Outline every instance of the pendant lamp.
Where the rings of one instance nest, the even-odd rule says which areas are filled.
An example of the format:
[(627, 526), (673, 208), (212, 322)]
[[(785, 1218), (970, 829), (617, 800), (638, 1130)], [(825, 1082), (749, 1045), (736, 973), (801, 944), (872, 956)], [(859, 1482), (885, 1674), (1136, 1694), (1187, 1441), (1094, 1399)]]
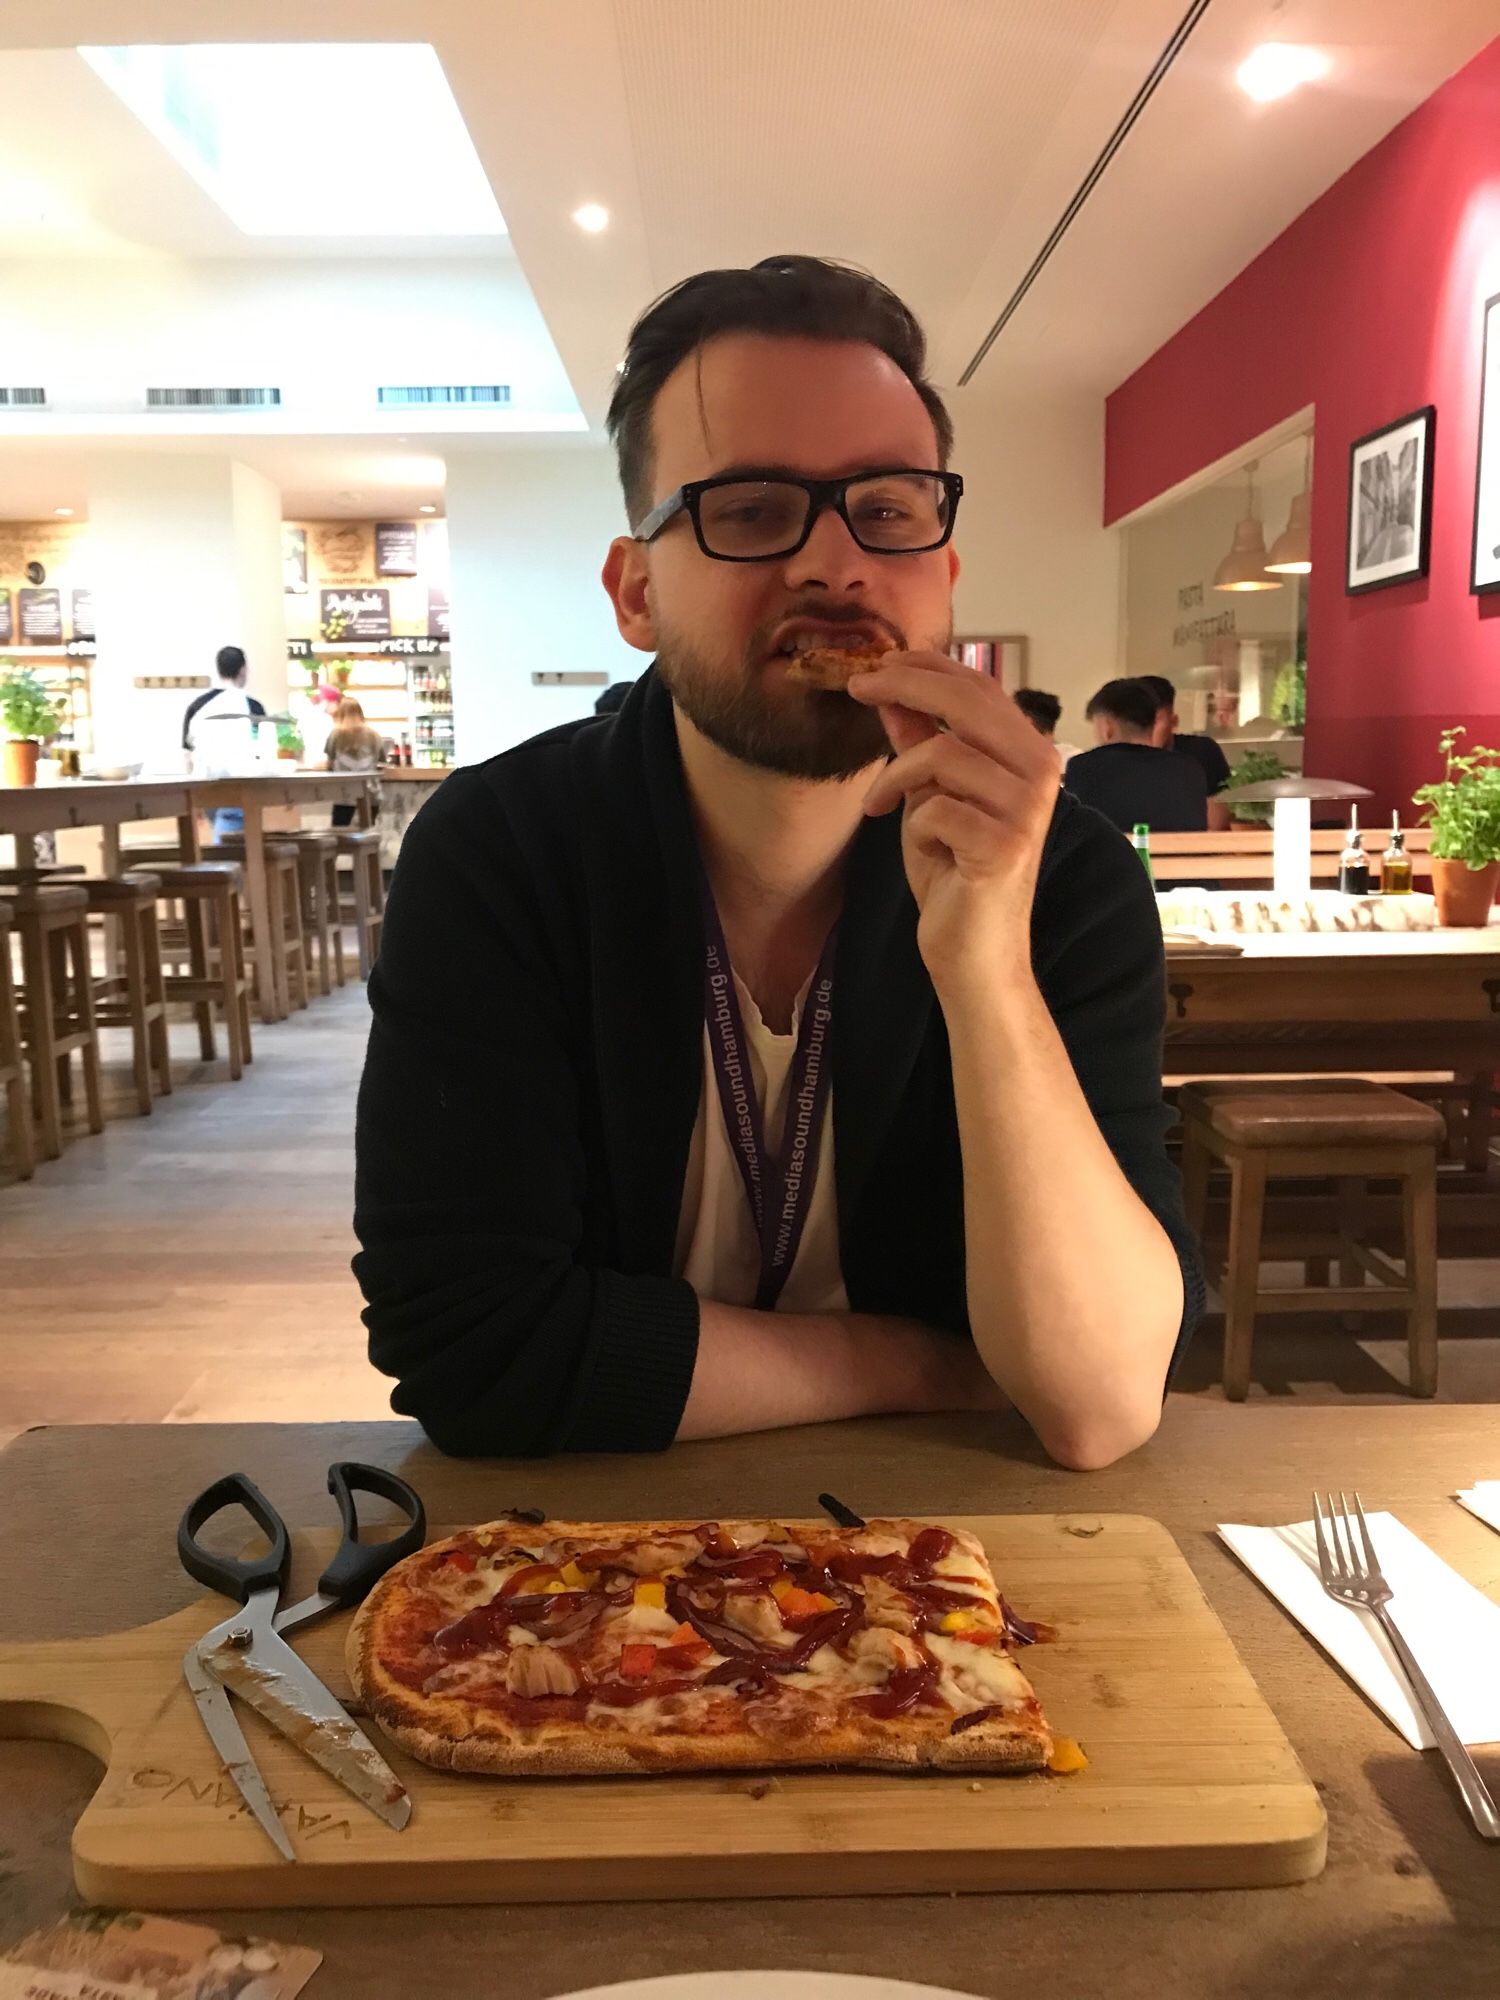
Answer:
[(1292, 500), (1286, 527), (1272, 546), (1265, 565), (1267, 571), (1277, 574), (1309, 574), (1311, 570), (1310, 535), (1310, 465), (1312, 440), (1310, 433), (1306, 440), (1306, 451), (1302, 489)]
[(1223, 591), (1244, 592), (1281, 588), (1280, 579), (1266, 574), (1267, 552), (1262, 524), (1257, 513), (1254, 474), (1258, 461), (1251, 461), (1247, 467), (1247, 499), (1245, 515), (1236, 526), (1231, 548), (1216, 571), (1212, 588)]

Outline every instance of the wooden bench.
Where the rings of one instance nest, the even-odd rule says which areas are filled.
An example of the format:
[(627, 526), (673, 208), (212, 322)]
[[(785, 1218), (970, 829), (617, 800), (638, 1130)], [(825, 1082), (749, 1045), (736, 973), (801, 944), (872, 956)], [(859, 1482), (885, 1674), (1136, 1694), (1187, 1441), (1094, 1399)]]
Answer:
[[(1213, 881), (1227, 888), (1269, 888), (1273, 882), (1272, 831), (1269, 826), (1218, 832), (1150, 833), (1149, 844), (1152, 872), (1158, 886)], [(1311, 835), (1311, 880), (1315, 887), (1337, 887), (1340, 854), (1348, 836), (1341, 828), (1313, 828)], [(1403, 828), (1406, 851), (1412, 858), (1414, 879), (1430, 877), (1431, 828)], [(1365, 851), (1370, 862), (1372, 886), (1379, 886), (1379, 857), (1388, 841), (1388, 831), (1375, 824), (1364, 829)]]

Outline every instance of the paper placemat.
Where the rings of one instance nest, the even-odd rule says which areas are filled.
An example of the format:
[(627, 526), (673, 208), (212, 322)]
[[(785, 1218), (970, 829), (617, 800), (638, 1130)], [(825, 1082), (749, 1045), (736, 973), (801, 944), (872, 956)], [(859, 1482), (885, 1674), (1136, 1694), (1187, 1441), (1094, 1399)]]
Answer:
[(598, 1987), (559, 1996), (557, 2000), (975, 2000), (975, 1996), (886, 1978), (801, 1971), (717, 1971), (672, 1975)]
[(1458, 1491), (1454, 1496), (1467, 1510), (1496, 1531), (1500, 1533), (1500, 1480), (1476, 1481), (1471, 1488)]

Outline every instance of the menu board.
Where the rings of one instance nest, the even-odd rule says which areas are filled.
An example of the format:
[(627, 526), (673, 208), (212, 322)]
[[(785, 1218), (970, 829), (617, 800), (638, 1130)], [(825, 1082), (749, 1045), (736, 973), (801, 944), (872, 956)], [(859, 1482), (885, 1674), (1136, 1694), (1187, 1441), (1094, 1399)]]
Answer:
[(320, 626), (323, 640), (335, 643), (379, 640), (391, 637), (390, 594), (388, 590), (376, 588), (351, 588), (347, 589), (325, 589), (320, 592)]
[(92, 590), (84, 588), (75, 588), (71, 594), (71, 611), (73, 638), (80, 640), (96, 638), (96, 633)]
[(13, 602), (10, 589), (0, 589), (0, 646), (14, 644)]
[(417, 523), (409, 521), (377, 522), (375, 526), (375, 558), (376, 574), (383, 576), (416, 576), (419, 572), (417, 537)]
[(19, 604), (20, 638), (23, 644), (60, 645), (63, 639), (63, 621), (60, 589), (50, 587), (23, 587), (18, 592)]
[(429, 637), (448, 639), (450, 635), (449, 603), (446, 589), (429, 587), (427, 595), (427, 631)]

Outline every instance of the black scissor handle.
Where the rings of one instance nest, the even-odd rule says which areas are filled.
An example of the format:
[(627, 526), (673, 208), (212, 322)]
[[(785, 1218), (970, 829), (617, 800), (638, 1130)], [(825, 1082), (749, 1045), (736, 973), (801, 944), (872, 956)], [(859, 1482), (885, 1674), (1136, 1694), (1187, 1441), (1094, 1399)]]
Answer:
[[(284, 1588), (289, 1562), (290, 1546), (286, 1528), (279, 1513), (246, 1475), (237, 1473), (221, 1478), (196, 1497), (185, 1510), (177, 1529), (178, 1554), (184, 1568), (195, 1580), (243, 1604), (255, 1586), (273, 1582)], [(231, 1505), (242, 1506), (272, 1544), (263, 1556), (237, 1559), (212, 1553), (196, 1539), (198, 1531), (217, 1513)]]
[[(329, 1467), (328, 1486), (338, 1502), (344, 1539), (317, 1583), (320, 1592), (349, 1607), (361, 1601), (381, 1576), (398, 1562), (421, 1548), (426, 1536), (426, 1517), (422, 1500), (415, 1490), (397, 1475), (382, 1468), (355, 1462), (338, 1462)], [(374, 1543), (360, 1543), (355, 1493), (368, 1492), (392, 1501), (408, 1516), (409, 1524), (397, 1537)]]

